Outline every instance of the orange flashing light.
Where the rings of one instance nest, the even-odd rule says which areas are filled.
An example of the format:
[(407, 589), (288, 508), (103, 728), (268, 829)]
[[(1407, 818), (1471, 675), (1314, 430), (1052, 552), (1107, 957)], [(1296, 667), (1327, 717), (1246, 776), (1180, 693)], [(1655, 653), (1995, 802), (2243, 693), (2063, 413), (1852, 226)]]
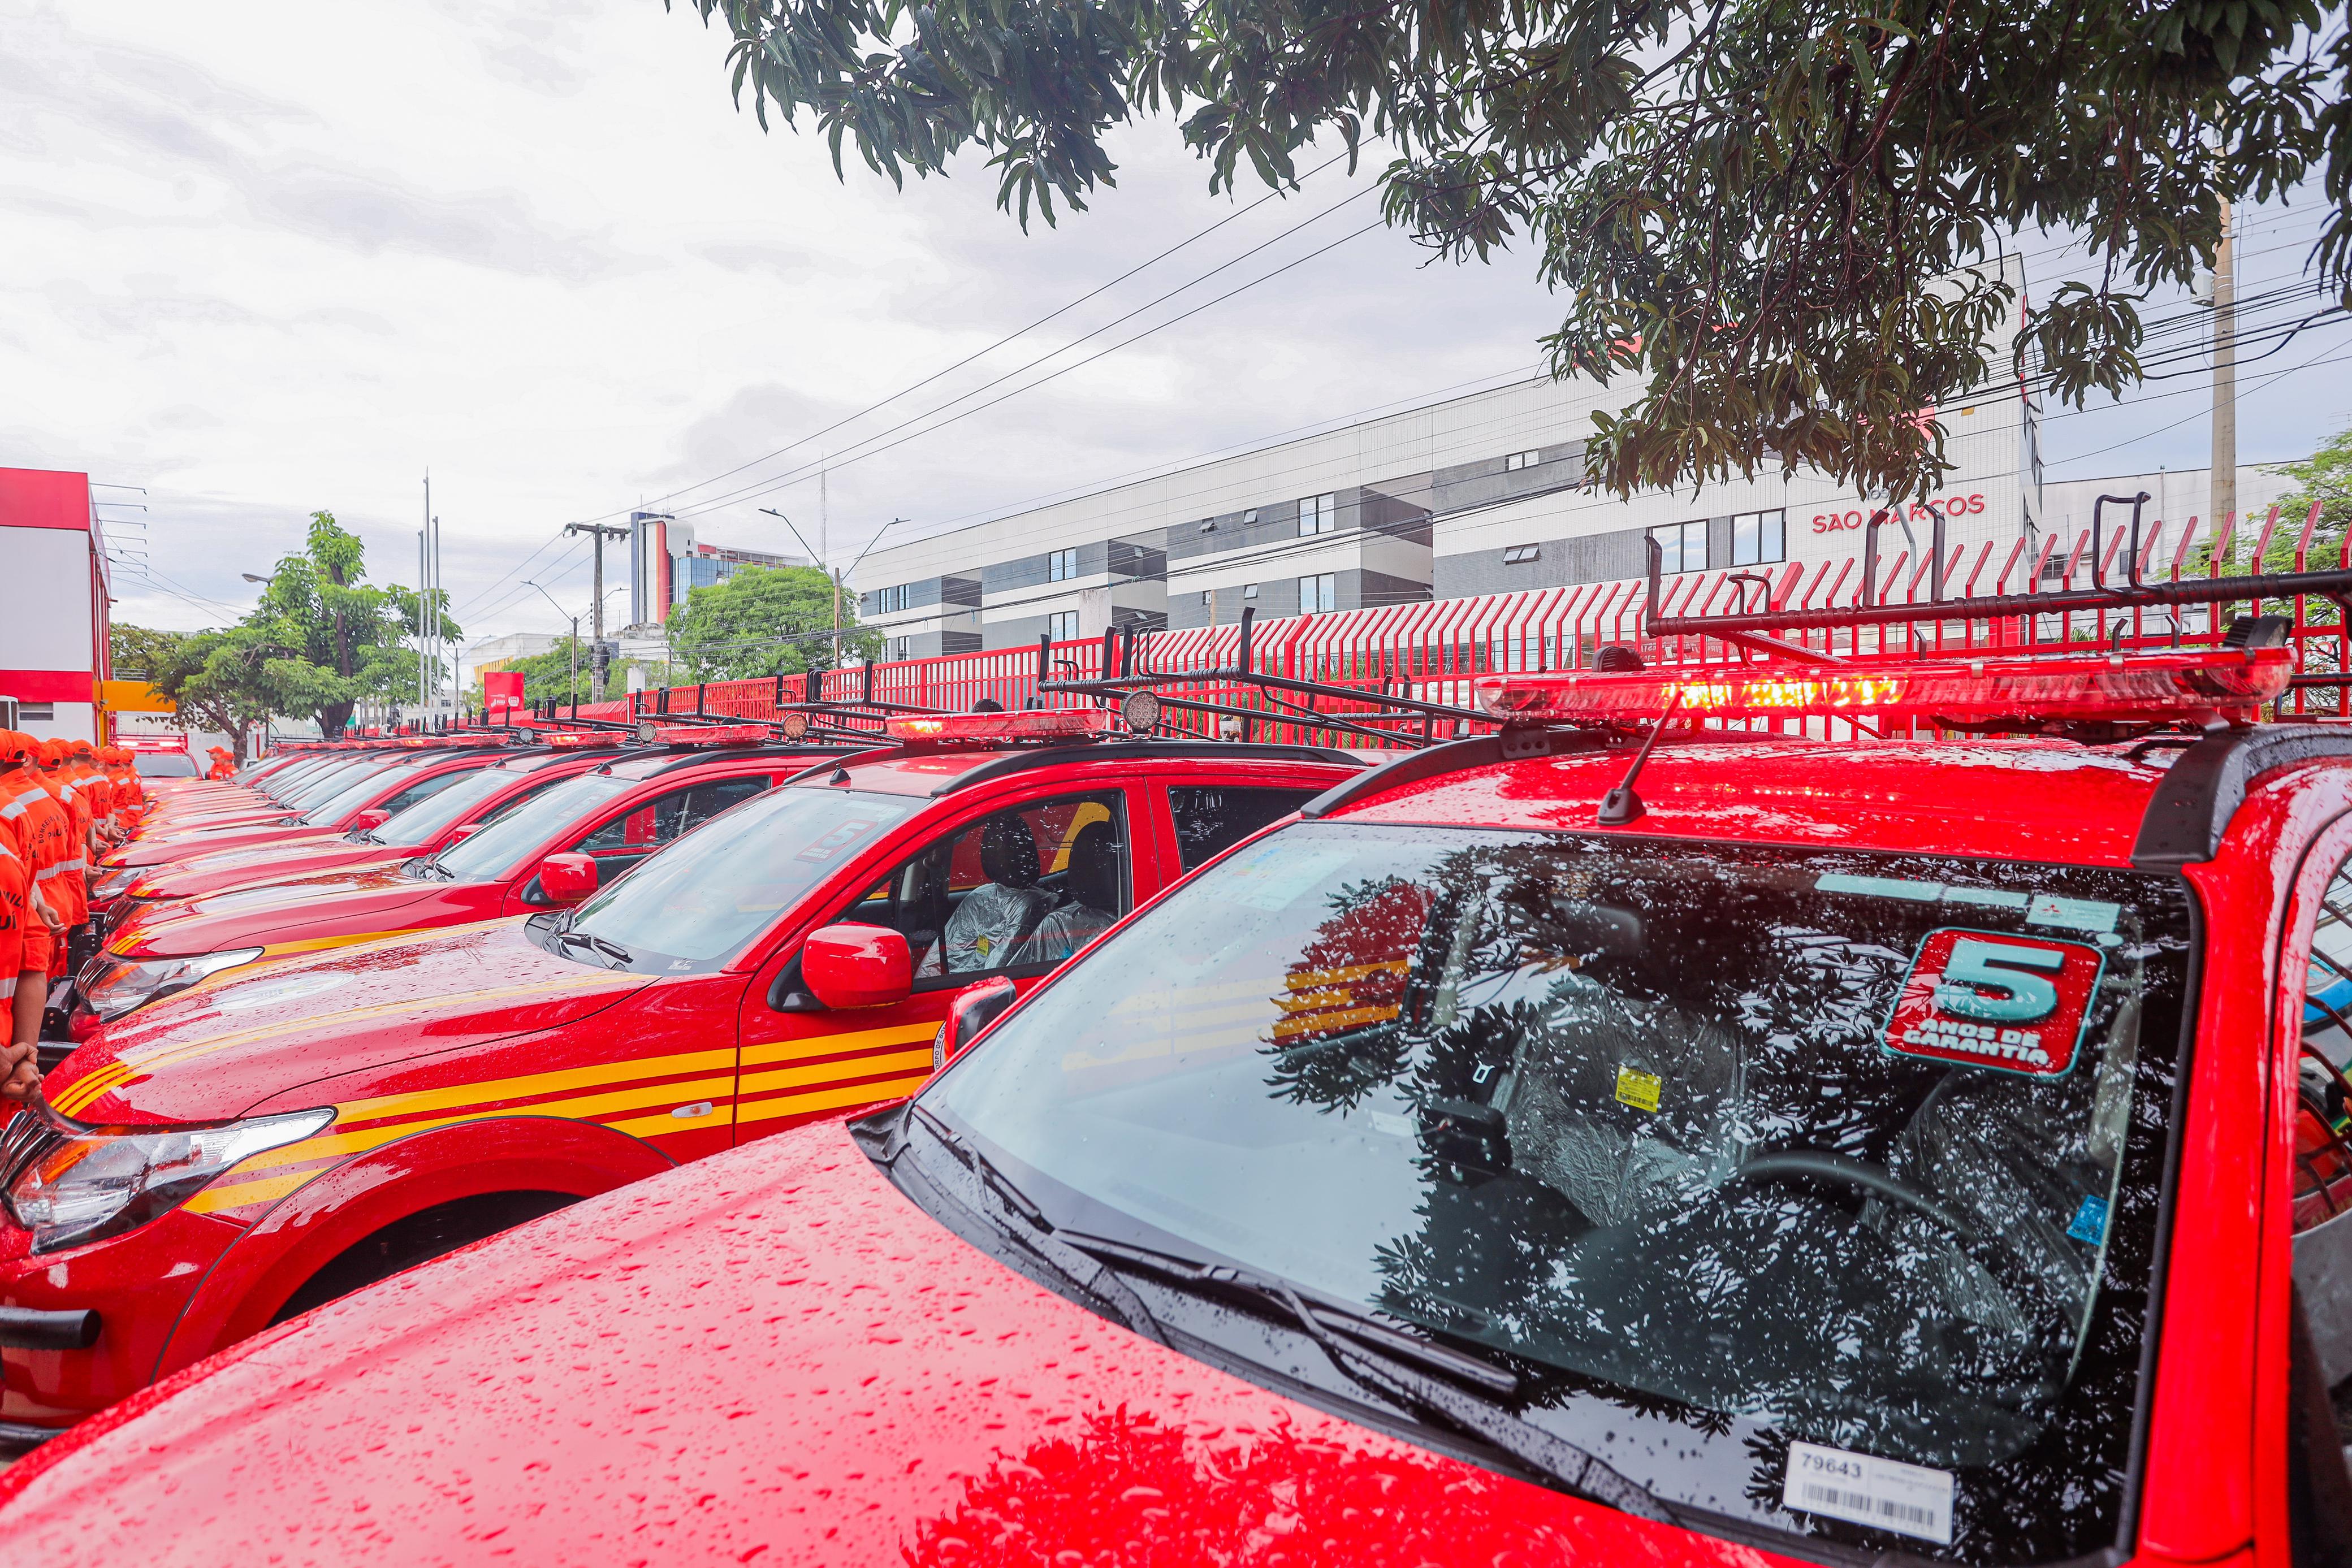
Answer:
[(1105, 735), (1112, 728), (1113, 716), (1109, 710), (1095, 708), (1066, 708), (895, 717), (886, 720), (885, 732), (893, 739), (908, 743), (1071, 738)]
[(1654, 668), (1637, 672), (1489, 675), (1474, 684), (1481, 709), (1503, 721), (1654, 721), (1672, 700), (1678, 711), (1713, 717), (1783, 717), (1801, 716), (1913, 716), (1962, 723), (2172, 720), (2210, 714), (2245, 723), (2285, 689), (2294, 669), (2292, 651), (2273, 647), (2156, 653), (2109, 653), (1940, 659), (1802, 667), (1721, 665), (1696, 669)]
[(539, 744), (559, 749), (578, 749), (619, 746), (627, 738), (616, 732), (541, 732), (535, 737)]

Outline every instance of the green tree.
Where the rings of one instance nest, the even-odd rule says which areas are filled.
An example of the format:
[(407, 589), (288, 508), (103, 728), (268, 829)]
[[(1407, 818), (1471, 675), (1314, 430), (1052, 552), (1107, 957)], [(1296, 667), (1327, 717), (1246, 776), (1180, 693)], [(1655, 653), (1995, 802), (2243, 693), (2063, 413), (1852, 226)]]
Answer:
[[(2352, 525), (2352, 428), (2338, 433), (2305, 461), (2281, 465), (2284, 473), (2296, 481), (2297, 488), (2278, 502), (2280, 524), (2263, 559), (2265, 571), (2292, 571), (2302, 528), (2315, 500), (2323, 507), (2305, 562), (2307, 570), (2334, 569), (2348, 523)], [(2320, 611), (2322, 602), (2315, 599), (2311, 609)]]
[(251, 644), (234, 632), (212, 631), (183, 633), (118, 624), (110, 632), (113, 667), (121, 678), (143, 680), (174, 703), (182, 719), (192, 727), (226, 734), (240, 765), (246, 760), (247, 730), (270, 717), (270, 705), (262, 694), (257, 664)]
[(417, 635), (428, 612), (438, 621), (440, 635), (454, 640), (461, 633), (439, 595), (428, 611), (420, 593), (396, 585), (375, 586), (365, 581), (362, 543), (326, 511), (312, 513), (304, 551), (279, 559), (254, 612), (232, 632), (253, 672), (257, 692), (274, 713), (314, 716), (323, 734), (341, 730), (362, 701), (398, 703), (416, 692), (418, 659), (409, 642)]
[[(2138, 380), (2142, 303), (2158, 284), (2185, 285), (2213, 253), (2223, 200), (2271, 199), (2319, 173), (2332, 211), (2315, 258), (2328, 286), (2352, 299), (2352, 40), (2337, 9), (2307, 0), (1539, 0), (1503, 7), (1477, 0), (1373, 7), (1308, 0), (692, 0), (730, 31), (733, 89), (760, 117), (811, 115), (840, 170), (844, 143), (891, 180), (944, 170), (960, 149), (978, 147), (999, 175), (999, 206), (1047, 220), (1115, 178), (1105, 134), (1140, 113), (1171, 113), (1222, 191), (1245, 177), (1286, 185), (1309, 146), (1385, 144), (1384, 214), (1443, 256), (1464, 261), (1530, 241), (1567, 313), (1546, 344), (1555, 373), (1633, 382), (1640, 395), (1587, 446), (1591, 476), (1618, 493), (1810, 465), (1874, 496), (1921, 497), (1948, 470), (1937, 409), (2007, 371), (1983, 347), (2012, 333), (2017, 360), (2068, 402)], [(2021, 304), (2017, 276), (1997, 266), (2015, 235), (2076, 231), (2100, 276)]]
[[(856, 598), (845, 589), (837, 593), (826, 572), (814, 567), (772, 569), (745, 566), (719, 584), (694, 589), (668, 623), (677, 680), (693, 682), (749, 678), (835, 667), (836, 662), (878, 656), (882, 640), (877, 632), (856, 627)], [(834, 653), (836, 602), (842, 658)]]

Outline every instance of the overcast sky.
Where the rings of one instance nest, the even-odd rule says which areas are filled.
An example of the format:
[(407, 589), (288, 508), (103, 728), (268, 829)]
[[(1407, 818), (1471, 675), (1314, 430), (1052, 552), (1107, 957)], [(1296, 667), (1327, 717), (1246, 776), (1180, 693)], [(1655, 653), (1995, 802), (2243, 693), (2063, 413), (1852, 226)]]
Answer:
[[(565, 521), (614, 513), (750, 465), (680, 497), (705, 540), (798, 553), (774, 506), (817, 543), (814, 461), (1097, 329), (1223, 262), (1233, 266), (1044, 367), (1062, 366), (1290, 262), (1268, 282), (938, 432), (840, 465), (824, 486), (835, 559), (895, 516), (908, 534), (1321, 423), (1532, 373), (1556, 315), (1524, 253), (1485, 267), (1440, 265), (1386, 230), (1344, 238), (1376, 217), (1376, 197), (1333, 168), (1288, 199), (1219, 198), (1164, 122), (1122, 139), (1120, 187), (1053, 230), (1001, 215), (981, 160), (901, 192), (856, 163), (837, 181), (821, 141), (759, 126), (730, 102), (723, 37), (652, 0), (384, 0), (362, 8), (285, 3), (61, 5), (0, 0), (0, 465), (87, 470), (104, 490), (122, 552), (117, 620), (188, 629), (226, 622), (252, 601), (241, 578), (298, 546), (307, 512), (324, 507), (365, 538), (373, 575), (413, 582), (422, 476), (431, 468), (448, 582), (468, 636), (563, 625), (526, 578), (585, 614), (585, 545), (550, 545)], [(2239, 437), (2245, 461), (2298, 456), (2352, 418), (2351, 332), (2313, 330), (2245, 374)], [(2046, 427), (2052, 478), (2203, 465), (2207, 445), (2202, 375)], [(813, 444), (793, 444), (978, 350), (1223, 218), (1225, 225), (1007, 349)], [(2314, 216), (2301, 210), (2251, 217), (2247, 289), (2295, 275)], [(2045, 253), (2029, 275), (2040, 291), (2068, 267)]]

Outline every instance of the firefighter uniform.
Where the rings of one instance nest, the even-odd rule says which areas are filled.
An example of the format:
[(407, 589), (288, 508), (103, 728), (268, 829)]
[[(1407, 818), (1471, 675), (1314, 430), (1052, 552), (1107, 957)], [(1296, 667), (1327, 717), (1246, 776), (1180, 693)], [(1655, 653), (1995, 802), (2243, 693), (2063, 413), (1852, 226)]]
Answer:
[[(34, 763), (40, 743), (18, 732), (0, 731), (0, 831), (7, 834), (11, 849), (23, 866), (31, 892), (60, 920), (66, 912), (61, 883), (68, 879), (66, 863), (75, 856), (70, 816), (46, 787)], [(36, 917), (25, 926), (23, 959), (26, 971), (51, 972), (64, 944), (54, 940), (48, 921)]]

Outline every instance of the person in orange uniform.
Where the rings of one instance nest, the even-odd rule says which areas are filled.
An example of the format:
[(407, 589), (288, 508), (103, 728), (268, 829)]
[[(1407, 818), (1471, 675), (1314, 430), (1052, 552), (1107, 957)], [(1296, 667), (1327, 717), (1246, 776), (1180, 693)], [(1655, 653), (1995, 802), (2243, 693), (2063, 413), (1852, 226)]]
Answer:
[(88, 806), (91, 818), (92, 852), (89, 863), (95, 864), (96, 852), (111, 844), (112, 784), (96, 766), (96, 747), (88, 740), (74, 739), (66, 743), (67, 756), (61, 772)]
[(143, 802), (143, 793), (130, 752), (119, 747), (108, 747), (100, 753), (100, 767), (112, 786), (113, 821), (117, 841), (127, 840), (135, 825)]
[(69, 832), (68, 854), (44, 893), (65, 924), (52, 956), (51, 977), (60, 977), (70, 971), (72, 939), (89, 922), (87, 872), (96, 856), (92, 818), (88, 799), (75, 785), (68, 771), (69, 742), (55, 738), (40, 742), (38, 780), (68, 815)]
[(228, 748), (218, 746), (208, 747), (208, 754), (215, 759), (206, 778), (218, 780), (229, 779), (235, 771), (233, 754)]
[(31, 1046), (37, 1040), (41, 1012), (47, 998), (48, 977), (62, 949), (66, 925), (56, 888), (68, 879), (66, 864), (74, 855), (71, 817), (47, 787), (37, 766), (40, 743), (18, 731), (0, 731), (0, 831), (27, 882), (30, 918), (23, 923), (18, 971), (13, 976), (7, 1071), (4, 1082), (12, 1097), (22, 1098), (39, 1076)]
[[(41, 946), (47, 947), (47, 927), (33, 906), (28, 869), (16, 852), (12, 835), (0, 831), (0, 1017), (6, 1019), (5, 1036), (0, 1036), (0, 1097), (24, 1101), (40, 1079), (37, 1045), (47, 964), (27, 970), (28, 938), (38, 929)], [(19, 998), (35, 998), (31, 1006), (20, 1004)]]

